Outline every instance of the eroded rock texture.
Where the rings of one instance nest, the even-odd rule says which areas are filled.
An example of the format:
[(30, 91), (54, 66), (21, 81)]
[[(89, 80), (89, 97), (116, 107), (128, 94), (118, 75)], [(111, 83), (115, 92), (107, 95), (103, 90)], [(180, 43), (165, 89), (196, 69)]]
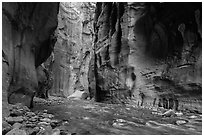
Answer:
[(53, 72), (54, 85), (50, 93), (51, 95), (58, 96), (66, 97), (78, 90), (84, 91), (88, 92), (88, 80), (87, 76), (90, 58), (93, 51), (92, 48), (93, 20), (94, 10), (95, 6), (94, 3), (86, 2), (79, 2), (75, 3), (71, 2), (64, 3), (60, 3), (58, 19), (59, 23), (58, 25), (57, 32), (58, 37), (55, 46), (53, 54), (54, 54), (54, 61), (52, 70)]
[[(97, 3), (96, 11), (95, 16), (95, 22), (94, 24), (96, 36), (95, 41), (95, 56), (93, 56), (93, 63), (89, 66), (93, 68), (90, 72), (89, 82), (90, 84), (90, 91), (92, 96), (95, 97), (96, 101), (103, 101), (120, 102), (122, 98), (124, 100), (132, 96), (132, 90), (134, 86), (134, 82), (136, 78), (133, 67), (128, 65), (128, 56), (130, 51), (128, 43), (128, 27), (126, 11), (127, 5), (126, 3)], [(95, 73), (95, 77), (91, 77), (91, 73)], [(95, 80), (95, 85), (94, 83)]]
[[(36, 72), (36, 68), (47, 59), (50, 55), (53, 49), (56, 40), (54, 36), (54, 32), (57, 26), (58, 3), (3, 3), (2, 8), (3, 13), (2, 16), (2, 26), (3, 30), (2, 34), (3, 38), (3, 46), (2, 50), (3, 60), (3, 95), (3, 99), (8, 98), (8, 103), (14, 104), (20, 102), (27, 106), (32, 106), (32, 100), (38, 86), (38, 82)], [(7, 94), (7, 89), (8, 91), (8, 97)]]
[(95, 54), (92, 58), (92, 62), (90, 65), (89, 83), (91, 95), (98, 101), (111, 100), (123, 100), (123, 99), (133, 95), (135, 100), (137, 100), (139, 105), (162, 106), (165, 108), (186, 109), (185, 106), (189, 109), (201, 110), (201, 77), (202, 55), (201, 51), (202, 47), (201, 41), (202, 37), (201, 24), (201, 3), (97, 3), (95, 17), (94, 29), (96, 34), (95, 43)]

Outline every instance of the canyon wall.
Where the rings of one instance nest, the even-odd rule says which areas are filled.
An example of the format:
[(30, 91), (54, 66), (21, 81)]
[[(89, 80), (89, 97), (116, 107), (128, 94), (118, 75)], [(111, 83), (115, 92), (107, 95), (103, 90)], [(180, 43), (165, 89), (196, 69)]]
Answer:
[(2, 78), (3, 92), (3, 102), (6, 103), (7, 102), (13, 104), (20, 102), (27, 106), (32, 106), (32, 100), (38, 87), (38, 83), (36, 71), (36, 68), (45, 61), (50, 55), (53, 49), (56, 39), (54, 33), (57, 26), (58, 20), (57, 22), (58, 7), (59, 7), (58, 3), (3, 3), (2, 6), (2, 44), (2, 62), (3, 74)]
[(88, 2), (79, 2), (75, 3), (71, 2), (61, 2), (59, 8), (58, 22), (57, 33), (57, 41), (55, 45), (53, 53), (54, 59), (52, 68), (53, 78), (53, 86), (50, 91), (50, 95), (57, 96), (67, 97), (76, 91), (76, 90), (88, 92), (88, 80), (87, 76), (90, 57), (93, 52), (92, 46), (93, 28), (93, 20), (94, 10), (95, 6), (94, 3)]
[(94, 29), (96, 34), (95, 43), (95, 55), (92, 56), (92, 64), (90, 64), (89, 85), (90, 87), (89, 91), (96, 101), (101, 101), (122, 102), (130, 97), (137, 102), (138, 105), (155, 106), (163, 106), (164, 108), (187, 109), (191, 108), (192, 109), (201, 111), (201, 89), (202, 77), (201, 73), (202, 63), (202, 52), (201, 9), (201, 3), (97, 3), (94, 24)]

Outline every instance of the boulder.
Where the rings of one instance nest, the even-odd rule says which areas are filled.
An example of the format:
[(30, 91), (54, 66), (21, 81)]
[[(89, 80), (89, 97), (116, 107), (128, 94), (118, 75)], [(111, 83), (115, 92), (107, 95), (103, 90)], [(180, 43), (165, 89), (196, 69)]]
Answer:
[(27, 135), (25, 130), (20, 129), (16, 128), (13, 129), (6, 134), (7, 135)]
[(12, 127), (14, 128), (18, 128), (18, 129), (22, 127), (22, 124), (20, 123), (14, 123)]
[(67, 97), (68, 98), (81, 99), (86, 99), (88, 97), (88, 93), (86, 91), (82, 91), (76, 90), (74, 93)]
[(4, 135), (12, 129), (12, 126), (5, 121), (3, 121), (2, 124), (2, 134)]
[(12, 124), (19, 122), (17, 123), (22, 123), (23, 121), (23, 117), (21, 116), (17, 116), (19, 117), (6, 117), (5, 119), (9, 124), (14, 125)]

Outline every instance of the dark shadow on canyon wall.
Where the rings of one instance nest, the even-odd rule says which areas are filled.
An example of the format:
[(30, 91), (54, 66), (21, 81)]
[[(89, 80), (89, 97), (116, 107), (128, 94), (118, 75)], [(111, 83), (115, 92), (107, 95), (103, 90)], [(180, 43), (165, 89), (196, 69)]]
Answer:
[(85, 99), (88, 98), (101, 102), (112, 103), (126, 103), (130, 100), (136, 100), (138, 105), (161, 106), (165, 108), (184, 109), (189, 109), (201, 111), (202, 75), (202, 3), (149, 3), (137, 2), (133, 3), (127, 2), (120, 3), (116, 2), (100, 2), (96, 3), (88, 2), (81, 2), (77, 3), (69, 2), (63, 3), (3, 3), (2, 12), (2, 60), (3, 102), (7, 102), (13, 104), (20, 102), (28, 106), (32, 106), (32, 100), (35, 95), (42, 98), (49, 98), (49, 95), (63, 97), (78, 96)]

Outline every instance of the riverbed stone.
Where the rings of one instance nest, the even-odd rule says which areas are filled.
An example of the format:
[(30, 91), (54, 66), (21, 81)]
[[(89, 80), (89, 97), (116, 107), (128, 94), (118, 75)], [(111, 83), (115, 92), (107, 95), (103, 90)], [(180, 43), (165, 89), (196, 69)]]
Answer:
[(22, 109), (21, 110), (17, 109), (15, 109), (10, 112), (10, 116), (22, 116), (24, 113)]
[(14, 128), (18, 128), (18, 129), (22, 127), (22, 124), (20, 123), (14, 123), (12, 127)]
[(2, 124), (2, 134), (4, 135), (12, 129), (12, 126), (8, 123), (5, 121), (3, 121)]
[(6, 134), (7, 135), (26, 135), (26, 131), (21, 129), (15, 128), (13, 129)]
[(184, 120), (177, 120), (176, 123), (178, 125), (182, 125), (188, 123)]
[(56, 128), (52, 130), (52, 135), (60, 135), (60, 129)]
[(47, 118), (42, 118), (44, 119), (40, 119), (40, 121), (44, 122), (51, 123), (51, 119)]
[(23, 117), (21, 116), (17, 116), (19, 117), (9, 117), (5, 118), (8, 123), (12, 125), (17, 122), (20, 123), (24, 122), (23, 121)]
[(26, 116), (28, 117), (32, 117), (36, 115), (34, 112), (26, 112)]

